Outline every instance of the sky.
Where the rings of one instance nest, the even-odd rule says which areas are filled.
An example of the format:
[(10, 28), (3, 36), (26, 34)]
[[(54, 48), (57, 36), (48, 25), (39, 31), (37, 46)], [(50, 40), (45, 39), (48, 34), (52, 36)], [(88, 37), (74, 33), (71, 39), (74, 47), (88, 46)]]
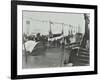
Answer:
[[(53, 22), (51, 25), (51, 27), (52, 33), (57, 34), (55, 33), (60, 33), (62, 32), (62, 28), (63, 28), (64, 34), (68, 35), (68, 31), (72, 29), (73, 32), (77, 32), (78, 30), (78, 26), (80, 26), (80, 28), (79, 32), (84, 33), (85, 27), (85, 25), (84, 14), (76, 13), (69, 13), (65, 12), (67, 13), (55, 12), (45, 12), (41, 11), (43, 12), (37, 11), (24, 11), (22, 12), (23, 18), (23, 32), (26, 33), (33, 34), (31, 33), (36, 33), (40, 32), (42, 34), (48, 34), (49, 30), (50, 30), (50, 22)], [(73, 27), (74, 28), (70, 28), (69, 25), (72, 25)], [(27, 21), (31, 22), (28, 24), (25, 22)], [(64, 24), (56, 24), (58, 23), (63, 23)], [(56, 23), (54, 23), (54, 22), (58, 22)]]

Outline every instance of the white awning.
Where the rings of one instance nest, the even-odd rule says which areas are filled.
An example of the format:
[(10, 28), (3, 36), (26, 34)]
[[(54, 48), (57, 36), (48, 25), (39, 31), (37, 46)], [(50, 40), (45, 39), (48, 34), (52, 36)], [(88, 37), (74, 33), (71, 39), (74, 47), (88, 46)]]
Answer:
[(60, 39), (64, 37), (62, 34), (61, 36), (50, 38), (49, 37), (48, 41), (52, 41)]
[(26, 42), (25, 41), (25, 45), (26, 51), (29, 51), (31, 53), (34, 48), (34, 47), (39, 43), (31, 40), (30, 40)]

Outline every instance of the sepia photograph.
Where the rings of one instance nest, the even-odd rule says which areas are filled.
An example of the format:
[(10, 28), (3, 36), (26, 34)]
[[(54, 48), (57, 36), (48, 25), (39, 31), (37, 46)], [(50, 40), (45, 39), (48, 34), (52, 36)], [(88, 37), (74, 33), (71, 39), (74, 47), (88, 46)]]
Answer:
[(23, 69), (34, 68), (41, 68), (58, 67), (64, 67), (83, 66), (89, 66), (90, 64), (90, 43), (89, 35), (90, 19), (89, 21), (90, 14), (88, 13), (81, 13), (57, 12), (52, 12), (34, 11), (28, 11), (23, 10), (22, 13), (22, 18), (23, 26), (22, 31), (23, 29), (22, 38), (23, 36), (23, 41), (22, 46), (23, 44), (22, 57), (22, 65)]

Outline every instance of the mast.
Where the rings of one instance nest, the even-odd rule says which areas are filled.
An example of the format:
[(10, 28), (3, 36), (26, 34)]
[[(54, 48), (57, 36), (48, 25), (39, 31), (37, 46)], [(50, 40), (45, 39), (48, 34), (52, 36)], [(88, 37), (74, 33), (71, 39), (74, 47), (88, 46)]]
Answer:
[(49, 20), (50, 31), (49, 32), (49, 36), (50, 38), (53, 37), (51, 26), (52, 22), (50, 21)]
[(82, 46), (84, 49), (86, 46), (86, 41), (89, 40), (89, 26), (88, 25), (90, 22), (88, 14), (84, 14), (85, 26), (85, 33), (83, 37)]
[(65, 24), (62, 24), (62, 36), (64, 34), (63, 25)]

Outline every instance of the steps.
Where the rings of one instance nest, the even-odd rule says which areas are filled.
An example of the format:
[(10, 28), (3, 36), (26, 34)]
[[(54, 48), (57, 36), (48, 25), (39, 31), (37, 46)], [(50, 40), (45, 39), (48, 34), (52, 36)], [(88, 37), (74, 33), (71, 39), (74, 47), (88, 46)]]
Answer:
[(89, 50), (83, 48), (79, 48), (79, 50), (77, 54), (76, 62), (75, 65), (80, 66), (90, 65), (89, 64), (90, 60), (89, 62), (90, 58), (89, 60)]
[(74, 65), (75, 66), (84, 66), (89, 65), (90, 61), (89, 57), (90, 58), (89, 50), (83, 48), (79, 48), (79, 51), (78, 49), (76, 50), (77, 49), (72, 50), (72, 52), (70, 56), (70, 63), (71, 61)]

